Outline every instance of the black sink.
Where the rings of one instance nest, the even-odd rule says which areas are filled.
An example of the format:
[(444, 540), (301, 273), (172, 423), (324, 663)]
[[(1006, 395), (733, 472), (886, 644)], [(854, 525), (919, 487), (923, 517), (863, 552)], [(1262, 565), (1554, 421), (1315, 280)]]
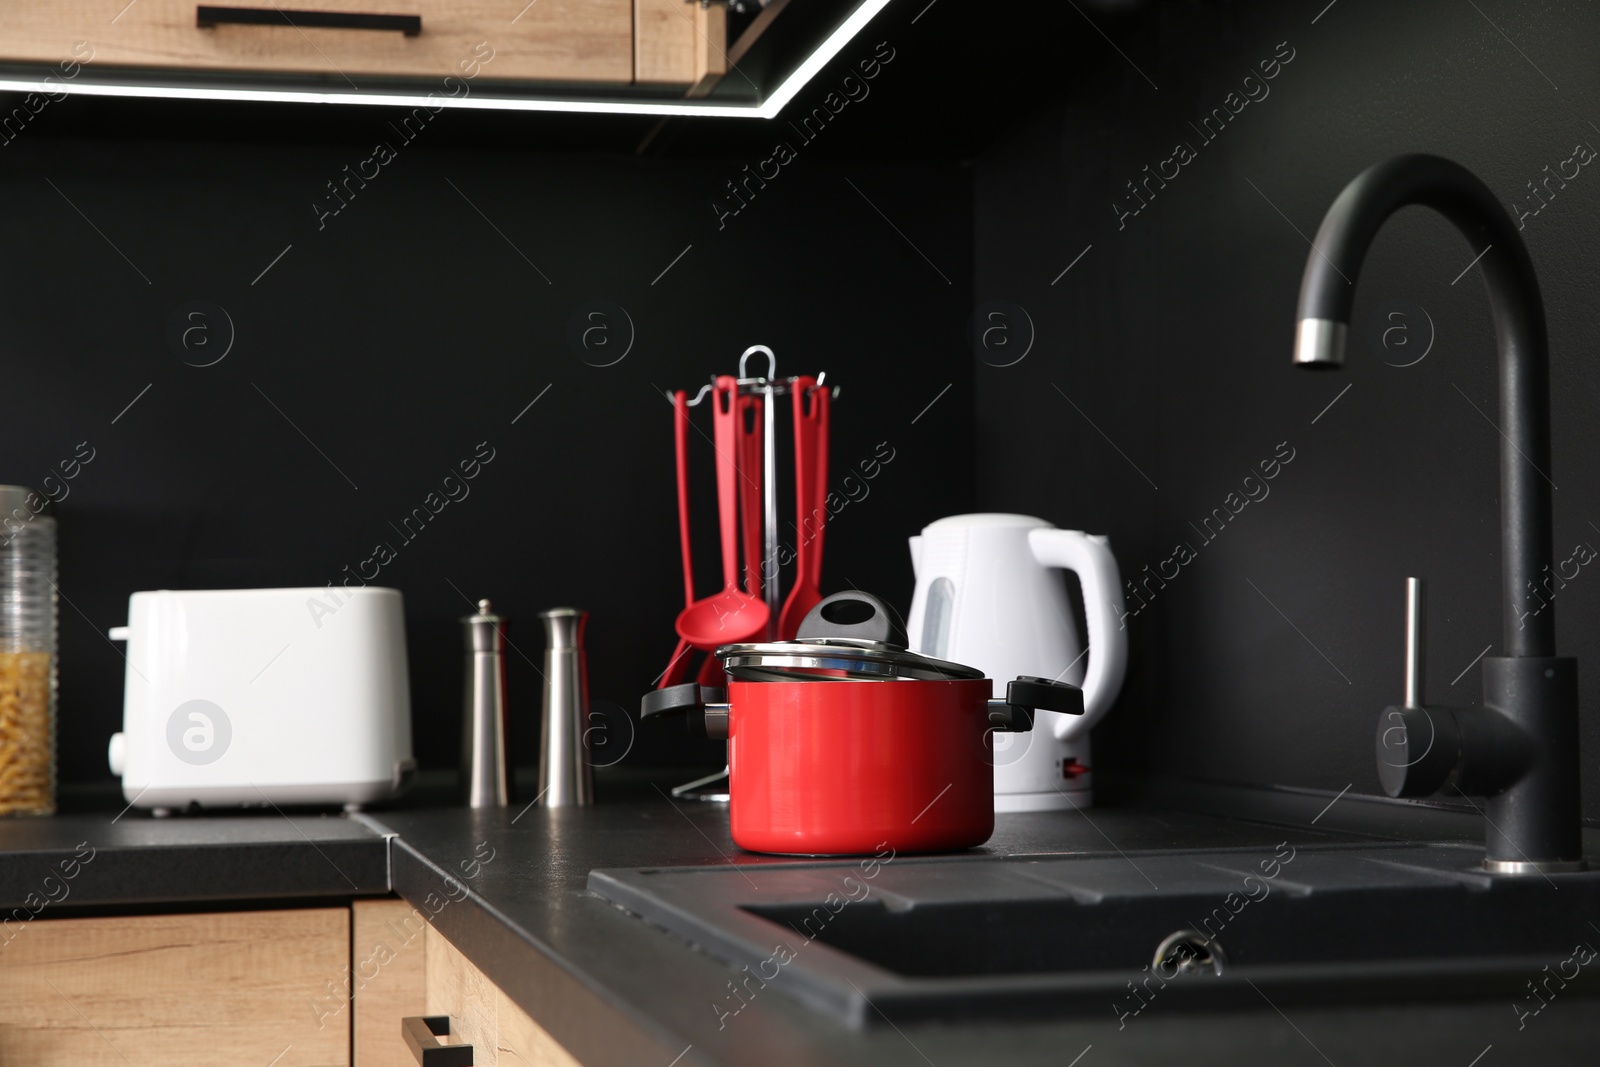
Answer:
[(1485, 996), (1540, 1005), (1530, 994), (1600, 988), (1600, 925), (1600, 873), (1507, 877), (1481, 871), (1482, 847), (1384, 845), (1283, 847), (1267, 849), (1004, 858), (895, 859), (764, 866), (593, 871), (589, 889), (728, 961), (739, 971), (724, 1010), (734, 1013), (746, 999), (771, 987), (855, 1026), (923, 1019), (1048, 1017), (1073, 1012), (1133, 1014), (1196, 1006)]

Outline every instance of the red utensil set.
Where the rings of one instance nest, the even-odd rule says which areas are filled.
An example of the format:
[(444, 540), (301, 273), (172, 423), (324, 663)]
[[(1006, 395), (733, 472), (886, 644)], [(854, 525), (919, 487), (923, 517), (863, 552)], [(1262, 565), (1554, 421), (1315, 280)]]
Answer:
[(719, 376), (704, 394), (712, 403), (723, 586), (710, 596), (697, 599), (692, 563), (689, 475), (690, 400), (684, 391), (673, 393), (675, 462), (685, 606), (675, 622), (679, 641), (657, 688), (676, 685), (690, 677), (693, 651), (707, 652), (697, 673), (700, 684), (719, 684), (722, 671), (712, 652), (721, 645), (766, 640), (791, 640), (805, 614), (819, 601), (828, 470), (829, 409), (832, 391), (811, 377), (798, 377), (787, 383), (793, 411), (795, 482), (795, 561), (789, 594), (775, 620), (769, 602), (767, 584), (781, 581), (776, 559), (767, 560), (764, 551), (764, 505), (767, 475), (763, 446), (766, 436), (763, 388), (742, 391), (739, 378)]

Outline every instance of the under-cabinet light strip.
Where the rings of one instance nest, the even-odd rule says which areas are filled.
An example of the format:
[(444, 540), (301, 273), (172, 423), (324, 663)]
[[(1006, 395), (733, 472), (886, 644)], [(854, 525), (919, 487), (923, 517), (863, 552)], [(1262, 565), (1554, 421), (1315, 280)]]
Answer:
[(466, 96), (461, 98), (423, 95), (281, 89), (228, 88), (219, 86), (146, 85), (89, 81), (68, 83), (61, 80), (0, 76), (0, 91), (164, 99), (306, 103), (549, 112), (671, 116), (772, 118), (888, 4), (890, 0), (864, 0), (838, 28), (760, 104), (724, 104), (665, 101), (596, 100), (525, 97)]

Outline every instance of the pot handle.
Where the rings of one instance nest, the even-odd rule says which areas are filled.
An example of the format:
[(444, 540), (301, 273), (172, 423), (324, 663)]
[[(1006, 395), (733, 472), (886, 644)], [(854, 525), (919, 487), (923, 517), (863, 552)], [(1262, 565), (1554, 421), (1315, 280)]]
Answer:
[(1023, 733), (1032, 729), (1036, 709), (1071, 715), (1082, 715), (1084, 711), (1083, 691), (1077, 686), (1040, 677), (1021, 676), (1007, 684), (1007, 696), (1004, 701), (990, 700), (988, 706), (988, 716), (992, 729)]
[(1058, 740), (1083, 735), (1111, 707), (1123, 683), (1127, 660), (1126, 631), (1122, 622), (1124, 606), (1119, 569), (1106, 538), (1077, 531), (1042, 528), (1029, 531), (1029, 545), (1036, 560), (1043, 566), (1072, 570), (1081, 581), (1087, 626), (1088, 661), (1083, 684), (1085, 714), (1081, 720), (1056, 720), (1051, 726)]
[(1036, 710), (1044, 710), (1070, 715), (1085, 715), (1085, 698), (1083, 689), (1073, 684), (1040, 677), (1020, 676), (1007, 684), (1007, 703)]
[(818, 602), (800, 623), (797, 633), (798, 641), (839, 638), (871, 641), (906, 648), (906, 634), (889, 607), (880, 599), (870, 594), (856, 590), (847, 590), (829, 596)]
[(723, 690), (691, 682), (649, 692), (641, 699), (640, 720), (680, 713), (686, 714), (689, 731), (692, 735), (725, 741), (728, 737), (728, 704)]

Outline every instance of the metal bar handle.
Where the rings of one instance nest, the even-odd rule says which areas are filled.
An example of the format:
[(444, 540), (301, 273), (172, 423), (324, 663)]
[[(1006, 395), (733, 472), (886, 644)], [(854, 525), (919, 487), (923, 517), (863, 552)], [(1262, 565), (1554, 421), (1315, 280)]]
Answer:
[(474, 1067), (473, 1046), (469, 1044), (445, 1044), (440, 1039), (451, 1035), (451, 1019), (447, 1016), (402, 1017), (401, 1026), (403, 1039), (421, 1067)]
[(1423, 676), (1425, 649), (1425, 610), (1423, 581), (1415, 577), (1407, 577), (1405, 585), (1405, 607), (1404, 707), (1419, 708), (1423, 706)]
[(397, 31), (409, 37), (418, 36), (422, 29), (421, 15), (403, 15), (297, 10), (202, 5), (196, 7), (196, 25), (200, 28), (212, 28), (224, 24), (259, 25), (288, 25), (298, 28), (352, 29), (384, 31)]

